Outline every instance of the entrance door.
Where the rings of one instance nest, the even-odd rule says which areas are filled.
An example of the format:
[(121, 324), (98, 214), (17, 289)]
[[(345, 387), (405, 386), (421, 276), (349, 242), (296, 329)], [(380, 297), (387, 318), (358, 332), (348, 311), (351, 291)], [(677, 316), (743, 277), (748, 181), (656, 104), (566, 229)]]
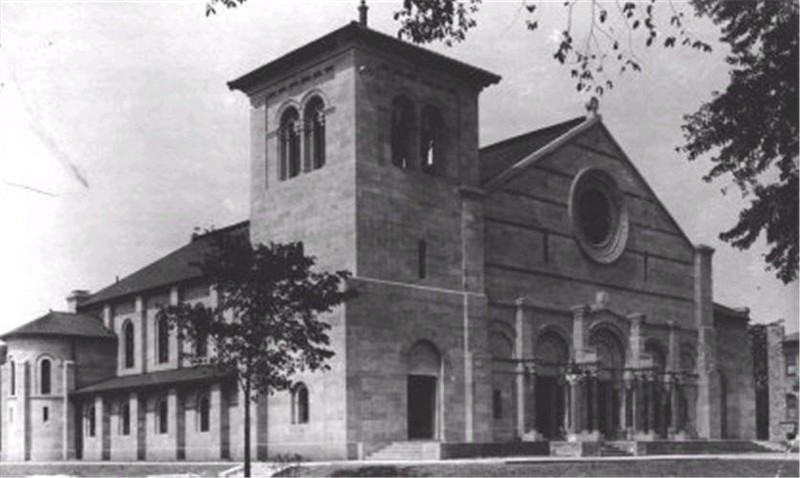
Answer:
[(615, 387), (613, 381), (600, 380), (598, 383), (598, 427), (600, 432), (605, 439), (613, 439), (617, 437), (620, 424), (619, 416), (619, 412), (621, 404), (619, 396), (619, 392)]
[(548, 376), (537, 376), (536, 381), (536, 430), (546, 438), (553, 440), (559, 438), (560, 430), (563, 423), (564, 415), (563, 407), (564, 403), (563, 390), (556, 377)]
[(407, 405), (408, 433), (409, 439), (433, 439), (435, 426), (436, 394), (436, 385), (437, 377), (432, 376), (414, 375), (409, 375), (407, 383)]

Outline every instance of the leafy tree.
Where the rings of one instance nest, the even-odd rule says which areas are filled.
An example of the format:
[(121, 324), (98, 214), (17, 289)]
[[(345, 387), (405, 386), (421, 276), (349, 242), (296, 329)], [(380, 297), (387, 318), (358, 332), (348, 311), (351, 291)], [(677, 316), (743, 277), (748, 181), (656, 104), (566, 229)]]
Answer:
[(212, 343), (206, 354), (188, 355), (196, 362), (207, 363), (235, 377), (244, 394), (244, 475), (250, 477), (250, 403), (260, 394), (269, 394), (292, 387), (294, 375), (303, 371), (324, 371), (330, 367), (325, 362), (335, 354), (328, 348), (330, 324), (319, 317), (352, 297), (356, 293), (345, 286), (350, 274), (344, 270), (331, 273), (312, 270), (316, 259), (304, 254), (302, 243), (252, 245), (245, 235), (217, 235), (213, 238), (212, 248), (202, 264), (198, 264), (217, 296), (216, 303), (209, 306), (200, 303), (192, 305), (184, 303), (162, 307), (157, 314), (158, 319), (165, 318), (187, 342), (195, 344), (194, 350), (205, 350), (204, 346), (197, 348), (197, 344)]

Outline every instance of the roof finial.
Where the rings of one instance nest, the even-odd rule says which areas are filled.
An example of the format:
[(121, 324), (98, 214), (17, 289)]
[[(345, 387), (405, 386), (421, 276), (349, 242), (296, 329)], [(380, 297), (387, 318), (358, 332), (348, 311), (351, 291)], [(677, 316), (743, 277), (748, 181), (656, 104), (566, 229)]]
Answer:
[(600, 109), (600, 102), (596, 96), (592, 96), (586, 103), (586, 111), (587, 115), (591, 118), (597, 116), (597, 110)]
[(592, 117), (596, 116), (599, 108), (599, 101), (596, 96), (592, 96), (586, 104), (585, 106), (587, 111), (587, 116)]
[(359, 24), (363, 27), (368, 27), (368, 11), (369, 7), (366, 4), (366, 0), (361, 0), (360, 4), (358, 8), (359, 14)]

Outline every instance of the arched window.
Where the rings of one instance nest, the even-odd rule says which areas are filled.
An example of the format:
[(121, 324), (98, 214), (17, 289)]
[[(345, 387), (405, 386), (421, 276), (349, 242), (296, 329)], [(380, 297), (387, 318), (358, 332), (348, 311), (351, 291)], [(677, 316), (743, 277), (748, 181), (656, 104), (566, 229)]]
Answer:
[(292, 178), (298, 175), (301, 169), (299, 127), (299, 115), (296, 109), (290, 108), (283, 113), (280, 123), (280, 159), (281, 157), (280, 179)]
[(126, 436), (130, 434), (130, 406), (128, 400), (124, 400), (120, 403), (119, 412), (119, 434)]
[(157, 402), (157, 427), (156, 432), (160, 434), (164, 434), (168, 433), (168, 403), (166, 399), (162, 399)]
[(502, 409), (502, 393), (500, 389), (494, 389), (493, 394), (492, 404), (493, 412), (493, 419), (502, 419), (503, 414)]
[(157, 321), (157, 353), (158, 363), (165, 363), (169, 361), (169, 325), (166, 318), (163, 318)]
[(325, 164), (325, 127), (324, 104), (320, 98), (315, 96), (307, 104), (304, 112), (305, 126), (305, 166), (306, 170), (319, 169)]
[(95, 407), (93, 403), (91, 403), (86, 406), (85, 410), (86, 428), (86, 434), (90, 437), (94, 437), (96, 432), (96, 418)]
[(443, 167), (443, 122), (441, 114), (435, 107), (427, 106), (422, 111), (421, 117), (420, 138), (420, 162), (422, 171), (431, 174), (441, 174), (444, 172)]
[(10, 371), (10, 395), (16, 395), (16, 366), (15, 361), (11, 360), (9, 365)]
[(51, 361), (45, 358), (40, 361), (39, 371), (40, 375), (40, 395), (49, 395), (51, 392)]
[(294, 388), (292, 392), (292, 423), (299, 424), (307, 423), (309, 420), (309, 400), (308, 389), (303, 383), (299, 383)]
[(125, 368), (132, 368), (134, 365), (134, 326), (130, 320), (126, 320), (123, 326), (123, 330), (124, 364)]
[(412, 168), (411, 158), (413, 149), (414, 110), (411, 100), (404, 96), (398, 96), (393, 100), (391, 134), (392, 162), (395, 166), (404, 169)]
[(197, 407), (198, 421), (198, 427), (200, 432), (208, 432), (210, 428), (210, 401), (208, 395), (201, 395), (198, 401)]

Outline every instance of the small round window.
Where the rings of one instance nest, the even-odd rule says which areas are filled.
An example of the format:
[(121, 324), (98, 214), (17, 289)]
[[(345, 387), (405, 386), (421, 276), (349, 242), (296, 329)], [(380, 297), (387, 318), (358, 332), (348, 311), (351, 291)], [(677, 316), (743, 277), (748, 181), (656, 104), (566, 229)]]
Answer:
[(591, 168), (580, 171), (572, 185), (569, 204), (569, 211), (576, 237), (581, 247), (588, 256), (600, 263), (611, 263), (619, 257), (624, 249), (629, 229), (628, 218), (624, 205), (624, 198), (617, 188), (613, 178), (602, 170)]

